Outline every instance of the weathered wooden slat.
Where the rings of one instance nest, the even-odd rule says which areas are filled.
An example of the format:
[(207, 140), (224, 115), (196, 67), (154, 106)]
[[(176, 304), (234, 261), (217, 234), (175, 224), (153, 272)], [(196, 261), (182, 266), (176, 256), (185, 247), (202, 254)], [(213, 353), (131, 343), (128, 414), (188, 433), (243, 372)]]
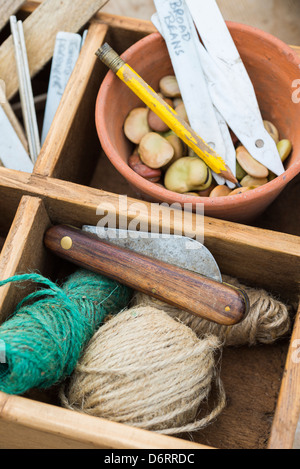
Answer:
[[(24, 196), (21, 201), (9, 233), (2, 250), (0, 258), (0, 276), (1, 280), (11, 277), (17, 272), (25, 272), (29, 262), (32, 269), (38, 268), (47, 255), (43, 247), (43, 238), (45, 229), (49, 228), (51, 224), (41, 199)], [(0, 321), (4, 320), (7, 314), (12, 311), (18, 302), (23, 297), (24, 292), (14, 285), (8, 285), (2, 288), (2, 293), (0, 297)], [(34, 252), (31, 250), (34, 244)]]
[(17, 12), (20, 7), (25, 3), (25, 0), (0, 0), (0, 30), (5, 26), (9, 19), (11, 15), (12, 15)]
[[(123, 16), (115, 14), (106, 13), (101, 10), (94, 15), (94, 20), (107, 25), (109, 27), (131, 30), (137, 33), (148, 34), (157, 31), (156, 29), (150, 20), (139, 19), (133, 18), (129, 16)], [(26, 14), (31, 14), (41, 4), (42, 0), (33, 0), (31, 1), (26, 1), (22, 9)]]
[[(46, 0), (24, 21), (24, 32), (25, 36), (31, 76), (34, 76), (51, 58), (53, 54), (55, 45), (56, 35), (59, 31), (72, 32), (78, 32), (92, 17), (99, 9), (107, 3), (107, 0), (85, 0), (83, 9), (81, 0), (66, 0), (62, 3), (61, 0)], [(15, 95), (19, 87), (14, 52), (13, 40), (11, 36), (0, 46), (0, 76), (6, 83), (7, 89), (6, 91), (8, 100)]]
[(6, 87), (5, 82), (0, 80), (0, 104), (2, 107), (11, 124), (27, 152), (28, 150), (28, 145), (26, 137), (23, 129), (12, 108), (6, 97)]
[(300, 447), (300, 419), (299, 421), (295, 437), (293, 449), (298, 449), (299, 451)]
[(112, 449), (178, 449), (188, 450), (211, 449), (192, 442), (132, 428), (105, 420), (85, 415), (64, 409), (15, 396), (10, 396), (0, 393), (0, 448), (20, 449), (25, 447), (29, 449)]
[[(263, 7), (258, 0), (240, 0), (238, 9), (234, 0), (227, 0), (226, 2), (218, 1), (220, 9), (225, 19), (254, 26), (279, 37), (286, 42), (293, 43), (298, 43), (299, 33), (299, 29), (297, 24), (298, 0), (281, 1), (276, 3), (276, 9), (274, 9), (272, 0), (268, 0)], [(113, 21), (114, 23), (116, 17), (122, 21), (123, 18), (130, 17), (131, 22), (135, 24), (138, 31), (140, 27), (144, 32), (151, 28), (151, 24), (148, 20), (155, 11), (153, 0), (126, 0), (113, 0), (106, 6), (100, 14), (97, 14), (97, 18), (108, 22)], [(28, 13), (31, 13), (40, 4), (42, 0), (27, 0), (22, 8)], [(272, 14), (269, 13), (272, 8)]]
[[(281, 449), (283, 450), (292, 449), (294, 444), (294, 438), (296, 434), (298, 421), (300, 413), (300, 389), (299, 385), (300, 381), (300, 309), (295, 320), (295, 324), (285, 368), (276, 412), (272, 427), (272, 431), (269, 443), (269, 449)], [(299, 440), (299, 432), (298, 437)]]

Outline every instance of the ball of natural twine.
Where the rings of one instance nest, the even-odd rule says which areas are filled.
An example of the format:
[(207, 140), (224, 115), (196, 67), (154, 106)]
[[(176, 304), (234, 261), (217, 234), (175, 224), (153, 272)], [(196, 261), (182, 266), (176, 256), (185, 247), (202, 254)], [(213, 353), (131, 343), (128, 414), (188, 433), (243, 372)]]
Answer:
[(241, 284), (238, 280), (224, 275), (223, 280), (227, 283), (233, 285), (244, 290), (248, 294), (250, 305), (250, 312), (244, 321), (234, 326), (229, 327), (216, 324), (195, 316), (155, 299), (141, 293), (136, 293), (132, 303), (135, 306), (145, 306), (154, 307), (165, 312), (175, 319), (189, 327), (195, 332), (198, 337), (202, 337), (208, 334), (212, 334), (218, 337), (224, 346), (239, 346), (246, 345), (253, 346), (259, 344), (271, 344), (288, 333), (291, 327), (291, 320), (287, 306), (274, 298), (269, 293), (262, 289), (251, 288)]
[[(103, 326), (92, 338), (68, 383), (61, 389), (61, 400), (64, 407), (84, 413), (140, 428), (167, 434), (173, 434), (196, 431), (206, 426), (220, 414), (225, 405), (225, 393), (216, 368), (216, 354), (220, 349), (220, 341), (211, 335), (200, 340), (190, 329), (176, 321), (160, 310), (148, 306), (131, 309), (121, 313)], [(209, 396), (213, 383), (218, 387), (218, 404), (208, 415), (199, 418), (199, 405)]]

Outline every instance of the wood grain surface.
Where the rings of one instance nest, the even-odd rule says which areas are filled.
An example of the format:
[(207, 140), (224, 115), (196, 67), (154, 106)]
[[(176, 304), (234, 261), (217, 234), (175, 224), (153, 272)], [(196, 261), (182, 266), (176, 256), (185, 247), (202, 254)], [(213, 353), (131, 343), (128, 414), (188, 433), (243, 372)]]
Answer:
[(187, 449), (191, 450), (202, 449), (211, 449), (206, 446), (180, 439), (162, 436), (158, 434), (140, 430), (116, 423), (49, 405), (15, 396), (9, 396), (0, 392), (0, 449), (21, 449), (25, 448), (32, 449), (162, 449)]
[(295, 319), (294, 329), (288, 354), (276, 411), (269, 443), (269, 449), (293, 449), (300, 412), (300, 390), (299, 386), (300, 380), (300, 308)]
[[(17, 272), (26, 272), (29, 264), (33, 270), (38, 267), (39, 263), (46, 259), (48, 253), (44, 251), (43, 240), (44, 233), (51, 225), (51, 224), (41, 199), (28, 197), (24, 196), (22, 199), (18, 209), (15, 215), (13, 223), (10, 229), (10, 235), (6, 240), (2, 249), (1, 255), (0, 272), (0, 279), (3, 280), (11, 277)], [(16, 305), (27, 291), (14, 285), (8, 285), (3, 287), (0, 297), (0, 321), (4, 321), (6, 312), (12, 311)], [(48, 262), (49, 268), (48, 273), (50, 273), (50, 262)]]
[(6, 24), (9, 20), (10, 16), (17, 12), (20, 7), (25, 3), (25, 0), (0, 0), (0, 31)]
[(27, 138), (26, 138), (24, 130), (14, 112), (6, 96), (6, 86), (4, 81), (0, 80), (0, 104), (2, 107), (7, 117), (19, 138), (23, 145), (26, 150), (28, 151), (28, 145)]

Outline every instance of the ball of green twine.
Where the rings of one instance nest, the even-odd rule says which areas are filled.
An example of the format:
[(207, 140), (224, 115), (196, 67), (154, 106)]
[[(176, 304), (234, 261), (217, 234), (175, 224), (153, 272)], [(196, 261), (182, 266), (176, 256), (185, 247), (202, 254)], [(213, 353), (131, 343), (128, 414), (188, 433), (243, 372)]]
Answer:
[(38, 290), (27, 297), (19, 304), (13, 316), (0, 327), (0, 343), (5, 352), (5, 363), (0, 363), (0, 391), (10, 394), (20, 395), (33, 388), (46, 389), (58, 383), (71, 374), (74, 370), (84, 348), (108, 315), (114, 315), (125, 309), (133, 295), (131, 290), (115, 281), (88, 271), (80, 270), (68, 279), (62, 288), (40, 275), (32, 274), (16, 276), (0, 283), (0, 287), (10, 283), (32, 282), (45, 285), (46, 289)]

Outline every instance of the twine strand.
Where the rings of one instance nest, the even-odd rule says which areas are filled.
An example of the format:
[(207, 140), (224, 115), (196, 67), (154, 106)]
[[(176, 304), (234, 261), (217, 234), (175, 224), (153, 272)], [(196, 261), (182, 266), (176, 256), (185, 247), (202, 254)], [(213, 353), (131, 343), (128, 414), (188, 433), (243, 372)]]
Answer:
[(217, 336), (221, 341), (224, 346), (244, 346), (242, 345), (254, 346), (258, 344), (271, 344), (280, 338), (284, 337), (291, 331), (291, 319), (288, 307), (264, 290), (248, 287), (242, 284), (237, 280), (227, 276), (224, 281), (244, 290), (248, 295), (250, 303), (250, 312), (244, 321), (239, 324), (229, 327), (216, 324), (192, 315), (158, 300), (141, 293), (137, 292), (134, 297), (132, 303), (133, 306), (145, 306), (154, 307), (169, 314), (172, 318), (191, 328), (199, 338), (209, 334)]

